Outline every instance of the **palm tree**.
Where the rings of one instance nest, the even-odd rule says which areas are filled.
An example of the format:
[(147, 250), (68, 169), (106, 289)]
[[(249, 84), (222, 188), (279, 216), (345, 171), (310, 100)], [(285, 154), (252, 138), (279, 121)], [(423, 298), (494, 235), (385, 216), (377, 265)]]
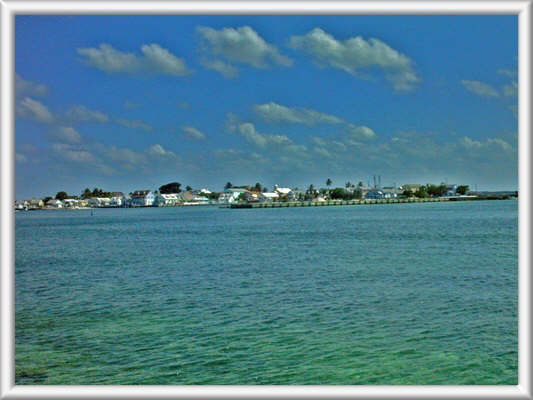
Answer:
[(326, 184), (328, 187), (328, 189), (330, 185), (331, 187), (332, 181), (329, 177), (326, 182)]

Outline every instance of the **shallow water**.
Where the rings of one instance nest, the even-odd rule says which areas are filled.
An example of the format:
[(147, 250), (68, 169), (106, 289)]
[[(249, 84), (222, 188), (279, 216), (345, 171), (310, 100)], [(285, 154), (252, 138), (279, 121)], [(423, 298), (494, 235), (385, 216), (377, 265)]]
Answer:
[(108, 209), (69, 211), (35, 211), (16, 213), (16, 286), (16, 384), (460, 384), (517, 384), (517, 280), (518, 264), (517, 201), (503, 201), (401, 204), (330, 207), (266, 209), (222, 209), (215, 207)]

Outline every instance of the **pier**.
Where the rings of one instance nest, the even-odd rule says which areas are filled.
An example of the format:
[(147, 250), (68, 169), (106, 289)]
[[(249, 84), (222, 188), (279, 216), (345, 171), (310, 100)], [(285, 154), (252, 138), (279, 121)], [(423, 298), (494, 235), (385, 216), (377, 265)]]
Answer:
[[(277, 202), (270, 202), (236, 203), (230, 204), (228, 208), (272, 208), (295, 207), (310, 207), (333, 206), (365, 205), (370, 204), (384, 204), (407, 203), (439, 202), (450, 201), (456, 201), (460, 199), (456, 197), (440, 197), (436, 198), (400, 198), (378, 199), (341, 200), (311, 201), (299, 201)], [(474, 200), (471, 198), (466, 198), (463, 200)]]

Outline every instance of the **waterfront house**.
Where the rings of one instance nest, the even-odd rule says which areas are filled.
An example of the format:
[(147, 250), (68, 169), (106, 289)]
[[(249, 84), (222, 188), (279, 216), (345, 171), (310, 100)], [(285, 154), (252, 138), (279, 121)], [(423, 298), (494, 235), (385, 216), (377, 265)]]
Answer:
[(365, 195), (365, 199), (381, 199), (385, 198), (385, 195), (383, 191), (378, 189), (371, 189), (373, 190), (369, 190)]
[(181, 202), (182, 200), (178, 193), (168, 194), (163, 194), (159, 193), (155, 195), (154, 204), (154, 206), (160, 207), (171, 206), (175, 206)]
[(63, 208), (63, 204), (61, 201), (61, 200), (54, 199), (50, 199), (46, 204), (47, 207), (56, 208)]
[(274, 192), (267, 192), (263, 193), (260, 193), (258, 196), (260, 202), (270, 202), (279, 199), (279, 194)]
[(418, 191), (422, 186), (421, 184), (404, 184), (400, 189), (403, 191), (401, 192), (409, 190), (413, 192), (414, 193)]
[(153, 192), (149, 190), (137, 190), (132, 193), (131, 197), (130, 204), (133, 207), (140, 207), (151, 206), (154, 204), (155, 196)]
[(72, 208), (77, 206), (79, 201), (76, 199), (64, 199), (63, 202), (65, 207)]
[(88, 204), (91, 207), (108, 207), (112, 206), (110, 198), (104, 198), (94, 197), (89, 199)]
[(224, 204), (228, 204), (233, 202), (237, 200), (241, 194), (245, 193), (249, 193), (249, 190), (242, 188), (226, 188), (222, 194), (218, 197), (218, 202)]
[(28, 205), (29, 209), (36, 209), (41, 208), (44, 206), (44, 202), (40, 199), (32, 199), (27, 203), (29, 203)]

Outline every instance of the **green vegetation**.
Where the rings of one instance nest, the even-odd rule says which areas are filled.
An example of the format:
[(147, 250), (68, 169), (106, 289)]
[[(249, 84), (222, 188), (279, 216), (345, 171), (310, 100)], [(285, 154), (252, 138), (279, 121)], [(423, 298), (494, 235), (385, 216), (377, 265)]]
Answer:
[(66, 192), (62, 191), (61, 191), (56, 194), (55, 199), (62, 201), (68, 198), (68, 194)]
[(181, 192), (181, 183), (177, 182), (173, 182), (162, 186), (158, 189), (161, 194), (166, 194), (177, 193)]
[(456, 192), (457, 194), (461, 195), (465, 195), (469, 190), (469, 186), (467, 185), (461, 185), (457, 187)]

